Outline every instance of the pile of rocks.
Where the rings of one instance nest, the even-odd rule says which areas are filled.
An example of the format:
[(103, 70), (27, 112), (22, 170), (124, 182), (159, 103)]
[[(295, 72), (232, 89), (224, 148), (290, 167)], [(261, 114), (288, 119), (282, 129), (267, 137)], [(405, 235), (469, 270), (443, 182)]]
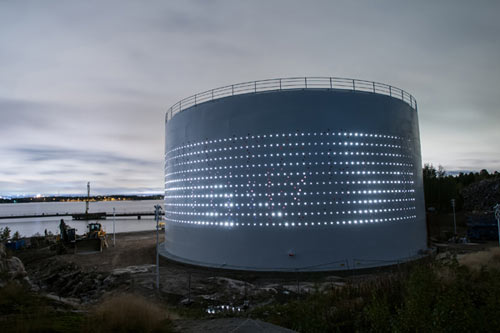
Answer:
[(57, 257), (53, 257), (43, 261), (37, 265), (30, 265), (30, 274), (35, 282), (42, 291), (54, 294), (60, 297), (77, 299), (82, 303), (92, 302), (100, 298), (106, 292), (121, 287), (127, 287), (131, 283), (129, 274), (111, 274), (99, 272), (92, 270), (86, 270), (74, 263), (61, 260)]
[(0, 243), (0, 288), (2, 288), (9, 283), (13, 282), (21, 284), (27, 287), (31, 287), (31, 284), (24, 266), (22, 262), (19, 258), (15, 257), (8, 257), (6, 249), (3, 243)]
[(491, 211), (493, 206), (500, 202), (500, 178), (494, 178), (492, 179), (487, 179), (471, 184), (467, 187), (463, 189), (462, 194), (464, 201), (464, 209), (468, 211)]

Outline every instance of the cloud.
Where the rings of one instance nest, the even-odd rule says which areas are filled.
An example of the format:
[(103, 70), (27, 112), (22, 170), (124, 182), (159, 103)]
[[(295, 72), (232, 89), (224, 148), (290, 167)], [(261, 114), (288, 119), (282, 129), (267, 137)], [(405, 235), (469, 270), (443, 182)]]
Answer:
[(70, 160), (74, 162), (104, 164), (113, 164), (122, 163), (128, 165), (143, 167), (154, 166), (158, 165), (158, 161), (130, 157), (120, 154), (109, 152), (96, 151), (91, 149), (87, 150), (70, 149), (61, 147), (51, 146), (32, 146), (28, 147), (24, 146), (10, 148), (10, 152), (19, 156), (27, 162), (42, 162), (51, 161)]
[(17, 99), (0, 98), (0, 114), (1, 118), (0, 125), (0, 131), (14, 130), (20, 127), (43, 127), (47, 128), (50, 127), (50, 118), (46, 117), (47, 114), (50, 110), (51, 104), (33, 101)]
[[(72, 2), (56, 0), (48, 2), (0, 2), (0, 120), (0, 176), (12, 179), (11, 186), (0, 186), (0, 191), (43, 191), (42, 185), (54, 189), (50, 182), (57, 178), (69, 188), (80, 188), (80, 179), (88, 178), (97, 179), (103, 188), (163, 188), (163, 178), (161, 168), (164, 144), (164, 115), (167, 108), (183, 98), (205, 90), (234, 83), (267, 78), (310, 75), (352, 77), (383, 82), (405, 89), (418, 99), (423, 161), (443, 165), (452, 170), (481, 168), (500, 169), (500, 161), (489, 156), (498, 155), (499, 130), (498, 89), (500, 42), (499, 2), (489, 1), (478, 4), (465, 1), (419, 2), (404, 3), (399, 1), (317, 1), (310, 3), (299, 1), (148, 1), (148, 5), (135, 1), (88, 1)], [(471, 157), (472, 161), (463, 161), (463, 156)]]

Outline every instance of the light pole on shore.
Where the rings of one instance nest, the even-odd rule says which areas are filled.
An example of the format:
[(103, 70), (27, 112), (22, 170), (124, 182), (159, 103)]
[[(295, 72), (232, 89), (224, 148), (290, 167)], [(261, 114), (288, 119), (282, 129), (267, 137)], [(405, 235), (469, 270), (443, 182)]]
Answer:
[(160, 205), (156, 205), (154, 206), (155, 210), (156, 230), (156, 287), (159, 292), (160, 277), (159, 274), (159, 223), (161, 207)]
[(455, 199), (451, 199), (451, 203), (453, 211), (454, 230), (454, 235), (456, 238), (457, 234), (456, 222), (455, 205)]
[(115, 207), (113, 207), (113, 247), (115, 247)]
[(500, 204), (497, 203), (493, 208), (494, 208), (495, 217), (497, 221), (498, 232), (499, 236), (499, 247), (500, 245)]

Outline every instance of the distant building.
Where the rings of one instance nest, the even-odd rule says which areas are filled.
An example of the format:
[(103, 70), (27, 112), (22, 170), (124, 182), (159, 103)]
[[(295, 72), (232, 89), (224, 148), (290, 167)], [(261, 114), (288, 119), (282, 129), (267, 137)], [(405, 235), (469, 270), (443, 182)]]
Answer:
[(165, 159), (165, 206), (166, 240), (162, 247), (162, 255), (175, 260), (198, 265), (246, 270), (287, 271), (312, 271), (360, 268), (387, 265), (416, 258), (426, 247), (426, 230), (419, 133), (416, 100), (405, 91), (385, 84), (359, 80), (331, 78), (290, 78), (243, 83), (212, 90), (182, 100), (169, 109), (166, 116)]

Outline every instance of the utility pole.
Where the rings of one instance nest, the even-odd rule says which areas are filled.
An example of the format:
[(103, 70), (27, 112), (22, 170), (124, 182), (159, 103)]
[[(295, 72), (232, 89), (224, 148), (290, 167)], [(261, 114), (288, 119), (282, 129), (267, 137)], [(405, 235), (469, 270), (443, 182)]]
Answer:
[(499, 237), (499, 247), (500, 245), (500, 204), (497, 203), (494, 207), (493, 207), (495, 211), (495, 217), (497, 220), (498, 231)]
[(113, 207), (113, 247), (115, 247), (115, 207)]
[(90, 192), (90, 182), (88, 182), (87, 185), (87, 192), (86, 209), (85, 214), (88, 215), (89, 209)]
[(456, 222), (455, 205), (455, 199), (451, 199), (451, 203), (453, 211), (454, 230), (454, 235), (456, 238), (457, 234)]
[(156, 287), (159, 292), (160, 277), (159, 268), (159, 223), (161, 207), (160, 205), (156, 205), (154, 206), (155, 210), (156, 230)]

